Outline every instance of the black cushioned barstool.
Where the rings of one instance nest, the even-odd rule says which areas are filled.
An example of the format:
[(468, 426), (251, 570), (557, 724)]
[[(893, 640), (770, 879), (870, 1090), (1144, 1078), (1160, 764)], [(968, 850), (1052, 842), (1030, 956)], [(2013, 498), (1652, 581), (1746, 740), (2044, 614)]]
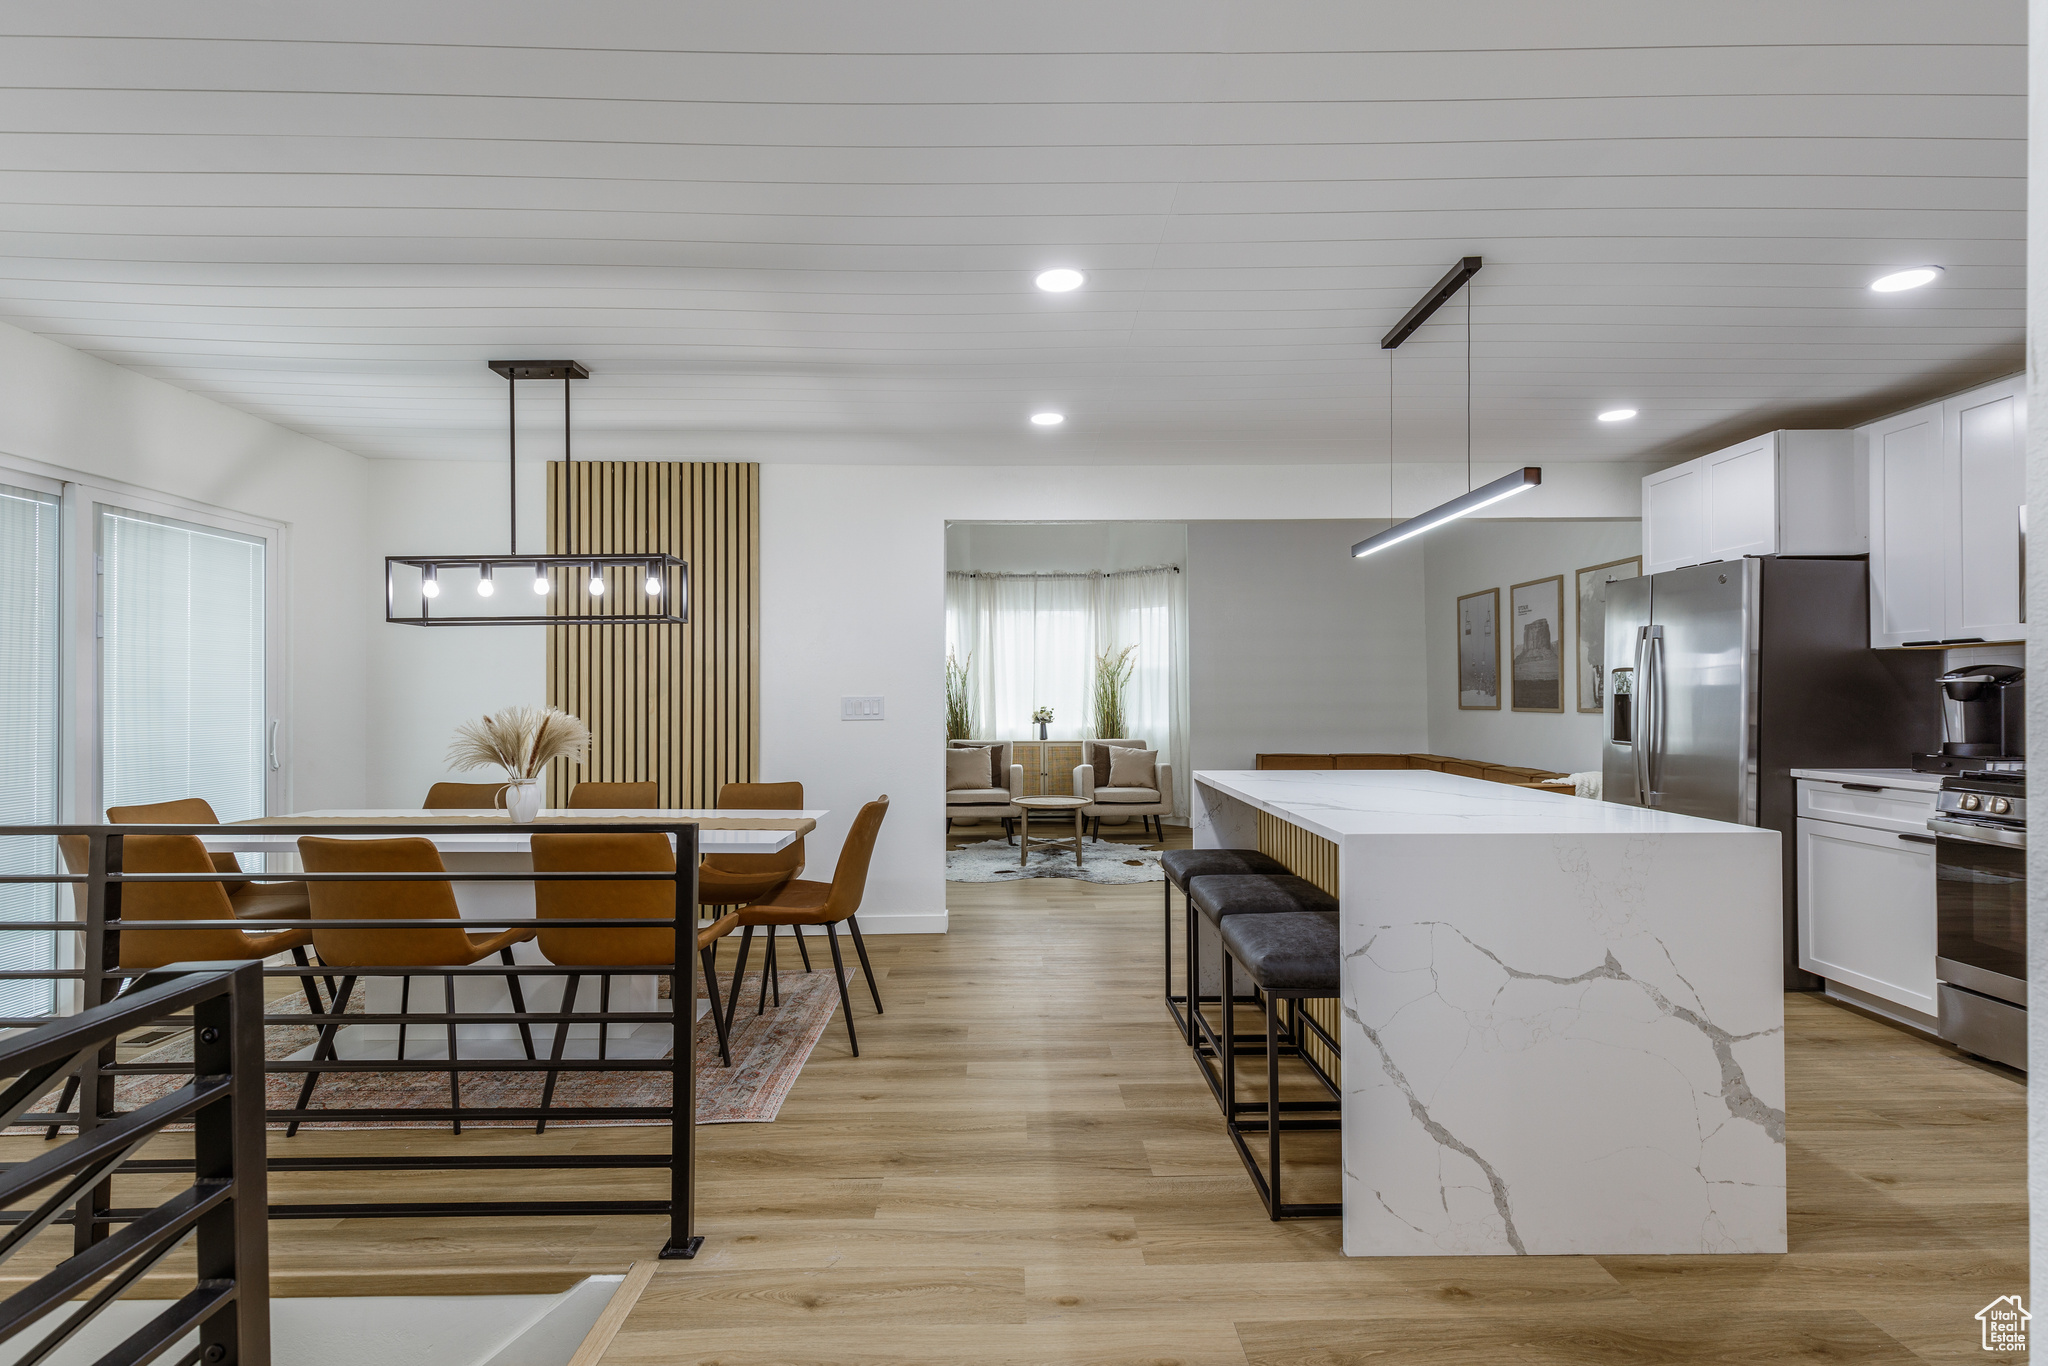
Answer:
[[(1305, 879), (1284, 873), (1276, 875), (1219, 874), (1196, 879), (1189, 894), (1186, 932), (1188, 981), (1199, 982), (1198, 936), (1194, 918), (1197, 911), (1220, 929), (1227, 918), (1297, 913), (1336, 914), (1338, 899)], [(1221, 1050), (1220, 1038), (1200, 1008), (1208, 1000), (1219, 1000), (1226, 1018), (1234, 1004), (1259, 1005), (1257, 996), (1234, 997), (1228, 992), (1222, 997), (1204, 997), (1191, 1008), (1192, 1047), (1219, 1105), (1225, 1105), (1223, 1078), (1209, 1063)], [(1291, 1012), (1285, 1043), (1290, 1051), (1298, 1050), (1299, 1041)], [(1219, 960), (1228, 956), (1219, 944)], [(1256, 1051), (1256, 1046), (1247, 1044), (1244, 1051)]]
[[(1220, 922), (1223, 947), (1221, 988), (1227, 1003), (1233, 993), (1233, 965), (1241, 965), (1263, 996), (1265, 1024), (1264, 1039), (1267, 1097), (1264, 1105), (1237, 1102), (1236, 1085), (1234, 1011), (1228, 1003), (1223, 1012), (1222, 1047), (1226, 1127), (1272, 1219), (1342, 1215), (1342, 1202), (1287, 1205), (1281, 1195), (1281, 1131), (1340, 1129), (1340, 1097), (1330, 1078), (1300, 1050), (1292, 1050), (1309, 1066), (1331, 1097), (1328, 1101), (1281, 1101), (1279, 1063), (1283, 1053), (1277, 1001), (1292, 1000), (1295, 1030), (1307, 1026), (1335, 1052), (1338, 1044), (1299, 1004), (1302, 1000), (1333, 998), (1339, 996), (1340, 962), (1338, 921), (1334, 912), (1297, 911), (1271, 914), (1231, 915)], [(1263, 1131), (1267, 1140), (1266, 1169), (1263, 1173), (1244, 1135)]]
[[(1193, 879), (1204, 876), (1261, 874), (1286, 876), (1288, 869), (1277, 860), (1254, 849), (1174, 849), (1161, 855), (1166, 879), (1164, 886), (1164, 997), (1169, 1013), (1189, 1045), (1194, 1046), (1195, 1035), (1188, 1011), (1199, 1009), (1199, 1003), (1189, 1008), (1187, 995), (1175, 995), (1172, 990), (1173, 959), (1172, 948), (1172, 893), (1177, 887), (1186, 898)], [(1187, 908), (1187, 930), (1192, 932), (1192, 905)], [(1195, 977), (1189, 976), (1190, 991), (1195, 993)], [(1192, 940), (1190, 936), (1190, 963), (1192, 959)]]

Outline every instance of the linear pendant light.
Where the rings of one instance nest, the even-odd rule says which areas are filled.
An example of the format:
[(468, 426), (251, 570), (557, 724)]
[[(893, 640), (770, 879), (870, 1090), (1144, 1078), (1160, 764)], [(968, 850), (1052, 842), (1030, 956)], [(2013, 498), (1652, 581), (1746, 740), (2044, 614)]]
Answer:
[[(508, 380), (508, 483), (510, 491), (508, 553), (502, 556), (444, 555), (386, 557), (387, 622), (420, 626), (529, 625), (688, 624), (689, 575), (687, 561), (665, 553), (577, 553), (573, 497), (576, 483), (571, 440), (570, 383), (590, 376), (586, 367), (572, 360), (489, 361), (490, 369)], [(516, 490), (516, 393), (519, 380), (558, 380), (563, 384), (564, 475), (562, 521), (567, 554), (522, 554), (517, 551)], [(443, 592), (442, 575), (445, 570), (477, 573), (475, 597), (487, 601), (497, 596), (499, 585), (518, 602), (530, 590), (543, 610), (536, 613), (482, 614), (464, 611), (454, 605), (461, 595)], [(417, 614), (399, 612), (401, 566), (419, 573)], [(616, 592), (608, 591), (606, 569), (622, 570)]]
[[(1466, 428), (1468, 493), (1404, 521), (1351, 546), (1352, 557), (1363, 558), (1541, 484), (1541, 468), (1525, 467), (1484, 486), (1471, 488), (1471, 300), (1468, 292), (1466, 306)], [(1483, 265), (1482, 257), (1463, 256), (1381, 340), (1382, 350), (1394, 351), (1476, 275)], [(1390, 478), (1390, 517), (1393, 456), (1390, 416), (1388, 455)], [(1391, 355), (1389, 359), (1390, 411), (1391, 403)]]

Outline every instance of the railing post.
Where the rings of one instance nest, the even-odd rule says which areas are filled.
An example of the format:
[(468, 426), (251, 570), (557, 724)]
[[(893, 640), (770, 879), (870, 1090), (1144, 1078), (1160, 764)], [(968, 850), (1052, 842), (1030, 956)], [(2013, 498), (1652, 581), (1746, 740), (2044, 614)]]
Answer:
[(228, 990), (194, 1006), (194, 1076), (229, 1076), (234, 1087), (227, 1101), (204, 1106), (194, 1117), (194, 1184), (231, 1183), (232, 1200), (205, 1216), (197, 1227), (197, 1274), (200, 1285), (234, 1283), (236, 1298), (201, 1323), (202, 1362), (270, 1366), (268, 1271), (263, 993), (260, 961), (236, 966)]
[[(111, 927), (118, 922), (122, 887), (107, 876), (122, 871), (123, 836), (112, 832), (89, 836), (87, 898), (82, 1009), (90, 1010), (108, 1001), (106, 971), (118, 961), (117, 932)], [(102, 1069), (117, 1060), (116, 1043), (111, 1039), (80, 1068), (76, 1105), (79, 1133), (82, 1137), (98, 1125), (100, 1116), (112, 1112), (115, 1080)], [(112, 1206), (111, 1179), (95, 1186), (73, 1206), (75, 1252), (84, 1252), (110, 1232), (102, 1217)]]
[(704, 1240), (694, 1233), (695, 1028), (697, 988), (696, 928), (698, 907), (698, 827), (691, 823), (676, 830), (676, 876), (674, 882), (674, 949), (671, 998), (672, 1032), (671, 1212), (669, 1238), (659, 1255), (661, 1259), (693, 1259)]

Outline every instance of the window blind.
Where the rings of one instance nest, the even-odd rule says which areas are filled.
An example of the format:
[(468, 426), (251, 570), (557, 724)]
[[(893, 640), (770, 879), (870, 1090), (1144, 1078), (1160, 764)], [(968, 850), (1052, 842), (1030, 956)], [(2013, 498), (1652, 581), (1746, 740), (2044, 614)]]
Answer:
[(224, 823), (265, 814), (265, 544), (262, 539), (117, 508), (99, 508), (102, 747), (102, 794), (107, 807), (194, 797), (206, 799)]
[[(0, 484), (0, 750), (8, 757), (8, 781), (0, 784), (0, 824), (54, 824), (59, 818), (60, 686), (58, 645), (59, 501), (55, 496)], [(56, 935), (50, 932), (0, 931), (0, 971), (39, 971), (55, 967)], [(46, 920), (54, 918), (61, 889), (54, 885), (0, 884), (0, 920)], [(36, 874), (57, 871), (55, 840), (0, 839), (0, 873)], [(0, 1015), (27, 1018), (54, 1010), (54, 982), (0, 980)]]

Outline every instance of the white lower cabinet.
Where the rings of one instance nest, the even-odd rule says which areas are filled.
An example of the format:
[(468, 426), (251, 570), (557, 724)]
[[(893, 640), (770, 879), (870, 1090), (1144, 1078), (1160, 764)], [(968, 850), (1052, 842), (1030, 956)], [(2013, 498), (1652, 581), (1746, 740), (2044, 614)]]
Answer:
[(1936, 939), (1935, 851), (1930, 835), (1801, 817), (1797, 822), (1801, 966), (1834, 982), (1931, 1017), (1938, 1014), (1935, 977)]

